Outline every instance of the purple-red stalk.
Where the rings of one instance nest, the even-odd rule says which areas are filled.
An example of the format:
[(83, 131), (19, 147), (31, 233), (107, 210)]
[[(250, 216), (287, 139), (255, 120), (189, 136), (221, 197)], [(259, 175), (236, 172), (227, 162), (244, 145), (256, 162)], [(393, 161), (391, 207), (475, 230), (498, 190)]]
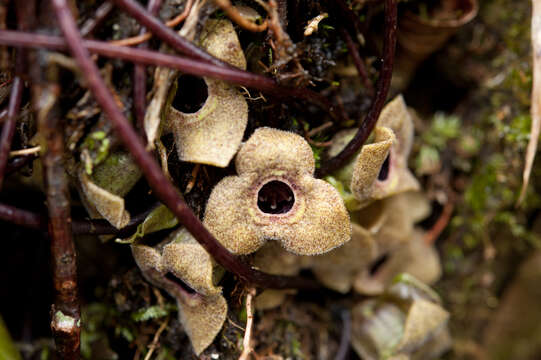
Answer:
[[(137, 128), (142, 135), (144, 135), (144, 120), (146, 109), (146, 66), (137, 63), (134, 68), (134, 111), (136, 120)], [(154, 15), (159, 12), (163, 0), (149, 0), (147, 6), (147, 10)], [(147, 49), (148, 45), (146, 42), (138, 45), (138, 48), (143, 49)], [(146, 28), (142, 27), (139, 32), (140, 36), (146, 32)], [(143, 139), (146, 139), (146, 136), (142, 136)]]
[(140, 167), (155, 195), (172, 211), (181, 223), (219, 264), (229, 271), (237, 275), (241, 281), (263, 287), (280, 288), (313, 288), (318, 286), (315, 282), (299, 278), (276, 276), (263, 273), (255, 270), (241, 261), (220, 244), (204, 226), (199, 219), (186, 204), (176, 188), (171, 183), (163, 173), (155, 159), (146, 151), (143, 143), (117, 105), (106, 86), (96, 66), (90, 58), (65, 0), (52, 0), (56, 13), (58, 21), (71, 52), (78, 64), (96, 100), (112, 124), (116, 132)]
[(397, 5), (396, 0), (385, 0), (385, 27), (383, 51), (383, 61), (376, 87), (376, 91), (370, 108), (366, 117), (359, 127), (354, 137), (342, 151), (334, 157), (329, 159), (317, 170), (316, 175), (321, 177), (339, 168), (357, 152), (367, 140), (373, 129), (385, 104), (390, 85), (392, 75), (396, 42), (397, 20)]
[[(0, 190), (2, 187), (5, 175), (13, 138), (15, 131), (16, 124), (21, 103), (22, 95), (24, 87), (24, 81), (19, 76), (15, 76), (13, 83), (8, 106), (7, 118), (3, 125), (0, 140)], [(19, 56), (18, 62), (22, 61)]]
[[(179, 56), (174, 56), (153, 51), (109, 44), (105, 42), (92, 40), (83, 40), (81, 44), (85, 49), (103, 56), (122, 59), (146, 65), (167, 67), (176, 69), (188, 74), (213, 78), (255, 89), (282, 99), (296, 98), (310, 102), (326, 111), (336, 119), (340, 120), (342, 116), (329, 102), (327, 98), (318, 93), (305, 88), (296, 88), (280, 86), (272, 79), (235, 68), (226, 68)], [(0, 44), (58, 50), (67, 50), (66, 41), (59, 37), (8, 30), (0, 30)]]

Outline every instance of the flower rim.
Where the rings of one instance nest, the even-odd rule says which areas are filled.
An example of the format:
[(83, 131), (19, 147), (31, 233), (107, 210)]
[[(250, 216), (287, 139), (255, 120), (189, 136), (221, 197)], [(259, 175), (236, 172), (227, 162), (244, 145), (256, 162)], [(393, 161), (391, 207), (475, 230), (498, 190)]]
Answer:
[[(261, 225), (280, 224), (293, 224), (300, 220), (306, 207), (304, 195), (299, 187), (291, 177), (285, 175), (286, 171), (280, 171), (279, 174), (274, 174), (261, 178), (257, 178), (252, 184), (249, 189), (250, 197), (250, 213), (256, 223)], [(293, 194), (293, 204), (287, 212), (274, 214), (265, 212), (261, 210), (258, 204), (259, 191), (266, 185), (274, 181), (280, 182), (287, 185)]]

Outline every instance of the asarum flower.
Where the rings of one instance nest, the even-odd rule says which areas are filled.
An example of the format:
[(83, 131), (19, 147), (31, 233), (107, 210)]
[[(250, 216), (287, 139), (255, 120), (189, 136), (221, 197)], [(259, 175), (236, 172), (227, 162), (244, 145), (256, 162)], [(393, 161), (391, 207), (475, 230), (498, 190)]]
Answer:
[(437, 252), (432, 245), (425, 244), (422, 232), (415, 228), (415, 224), (430, 215), (430, 206), (428, 200), (421, 192), (409, 191), (381, 200), (376, 201), (359, 211), (352, 214), (352, 219), (357, 222), (370, 233), (376, 248), (376, 254), (371, 263), (371, 267), (365, 267), (358, 273), (354, 283), (354, 289), (358, 292), (364, 294), (380, 294), (397, 274), (405, 272), (413, 275), (427, 284), (432, 284), (441, 276), (441, 266)]
[(353, 227), (352, 240), (345, 245), (326, 254), (312, 258), (309, 267), (314, 273), (317, 279), (326, 287), (342, 293), (349, 292), (355, 279), (362, 270), (369, 268), (370, 264), (376, 257), (376, 245), (370, 233), (357, 224), (352, 224)]
[[(357, 201), (356, 207), (352, 204), (347, 207), (351, 210), (362, 208), (375, 200), (381, 199), (407, 191), (418, 190), (420, 185), (408, 168), (407, 160), (410, 153), (414, 134), (413, 122), (402, 96), (398, 96), (385, 106), (376, 125), (372, 142), (363, 146), (358, 154), (352, 162), (333, 174), (334, 178), (340, 181), (352, 194)], [(354, 136), (356, 129), (351, 129), (337, 133), (333, 139), (333, 144), (329, 151), (330, 157), (338, 154)]]
[(377, 245), (377, 256), (381, 256), (386, 253), (402, 245), (410, 240), (414, 231), (415, 224), (421, 221), (430, 215), (431, 208), (428, 200), (423, 193), (415, 191), (408, 191), (385, 199), (376, 201), (359, 211), (352, 213), (352, 220), (357, 222), (373, 236)]
[(366, 268), (359, 272), (356, 277), (353, 286), (356, 292), (367, 295), (374, 295), (381, 294), (387, 286), (391, 284), (396, 276), (402, 273), (406, 273), (415, 277), (424, 283), (430, 285), (436, 282), (441, 276), (441, 265), (439, 256), (434, 246), (426, 244), (424, 240), (424, 233), (416, 229), (402, 245), (387, 253), (381, 255), (375, 259), (371, 268)]
[[(253, 265), (263, 271), (279, 275), (297, 275), (301, 269), (310, 269), (318, 280), (326, 287), (342, 293), (348, 293), (352, 288), (358, 293), (372, 295), (381, 294), (392, 281), (395, 276), (401, 273), (408, 273), (428, 284), (434, 283), (441, 275), (441, 266), (437, 252), (434, 247), (424, 242), (424, 234), (414, 227), (415, 223), (425, 218), (429, 213), (430, 208), (427, 200), (420, 192), (408, 192), (377, 201), (359, 211), (352, 214), (352, 220), (361, 224), (353, 223), (351, 240), (342, 246), (322, 255), (312, 256), (297, 256), (287, 252), (273, 243), (266, 244), (254, 255)], [(279, 305), (285, 297), (286, 293), (277, 291), (270, 293), (265, 291), (257, 299), (256, 306), (261, 309)]]
[(356, 353), (363, 359), (371, 360), (386, 359), (406, 360), (411, 359), (436, 359), (453, 344), (447, 327), (449, 314), (441, 305), (441, 301), (434, 291), (413, 277), (406, 275), (401, 275), (392, 285), (388, 287), (382, 296), (364, 301), (353, 307), (352, 314), (352, 331), (351, 344)]
[[(174, 136), (178, 154), (180, 160), (211, 165), (221, 167), (226, 167), (237, 151), (246, 127), (248, 118), (248, 106), (244, 97), (234, 85), (218, 80), (203, 78), (204, 83), (199, 79), (185, 75), (181, 75), (176, 82), (165, 110), (166, 122), (164, 132), (172, 132)], [(201, 47), (214, 56), (234, 66), (242, 69), (246, 69), (246, 61), (238, 38), (230, 21), (225, 19), (220, 20), (208, 19), (201, 35)], [(191, 99), (186, 105), (180, 104), (176, 106), (175, 95), (182, 99)], [(194, 103), (205, 101), (200, 108), (192, 108)]]
[(216, 287), (213, 281), (214, 265), (210, 256), (184, 228), (173, 233), (168, 243), (154, 247), (140, 244), (132, 244), (132, 252), (138, 266), (147, 280), (153, 284), (163, 289), (176, 299), (178, 305), (179, 319), (190, 339), (195, 352), (198, 356), (210, 344), (221, 329), (225, 320), (227, 312), (227, 304), (220, 287)]
[(303, 138), (293, 133), (269, 128), (259, 128), (240, 149), (236, 157), (236, 169), (239, 175), (226, 177), (215, 186), (208, 201), (204, 219), (204, 224), (225, 247), (235, 254), (248, 254), (256, 251), (269, 240), (276, 240), (289, 252), (299, 255), (313, 255), (325, 253), (349, 241), (351, 236), (351, 227), (349, 215), (339, 194), (334, 187), (322, 180), (314, 178), (315, 162), (311, 148)]

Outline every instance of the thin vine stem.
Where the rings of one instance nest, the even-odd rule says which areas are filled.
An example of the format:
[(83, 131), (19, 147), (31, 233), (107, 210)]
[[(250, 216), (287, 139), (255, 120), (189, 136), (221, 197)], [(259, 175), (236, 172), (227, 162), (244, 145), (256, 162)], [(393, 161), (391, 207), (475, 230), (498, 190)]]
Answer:
[(343, 0), (328, 0), (327, 3), (334, 9), (336, 13), (340, 15), (340, 18), (347, 19), (341, 23), (352, 33), (355, 34), (361, 31), (362, 25), (360, 19), (351, 9), (347, 3)]
[(110, 1), (106, 0), (96, 10), (93, 18), (89, 19), (82, 25), (81, 30), (81, 36), (86, 37), (92, 35), (93, 33), (98, 27), (108, 16), (111, 12), (113, 10), (114, 6)]
[[(234, 67), (218, 59), (185, 39), (170, 29), (158, 19), (145, 10), (143, 7), (133, 0), (113, 0), (116, 4), (131, 15), (144, 26), (147, 28), (163, 41), (178, 51), (192, 58), (198, 59), (204, 62), (231, 69)], [(301, 98), (316, 103), (331, 115), (336, 120), (341, 121), (345, 121), (341, 114), (326, 98), (315, 92), (304, 89), (297, 89), (302, 94)], [(257, 76), (259, 81), (270, 80), (264, 77), (251, 74)], [(278, 96), (283, 98), (288, 96)]]
[[(134, 112), (138, 131), (139, 130), (143, 135), (144, 131), (144, 120), (146, 109), (146, 82), (147, 78), (146, 73), (146, 66), (141, 64), (136, 64), (134, 67), (134, 73), (133, 77), (134, 81), (133, 91), (134, 101)], [(149, 0), (147, 6), (148, 11), (152, 14), (156, 14), (159, 10), (162, 4), (162, 0)], [(146, 42), (138, 45), (138, 48), (145, 49), (149, 46)], [(146, 29), (144, 27), (140, 29), (140, 35), (146, 33)]]
[(41, 215), (37, 213), (26, 210), (21, 209), (6, 204), (0, 203), (0, 219), (18, 225), (33, 229), (37, 229), (47, 231), (47, 217)]
[(342, 332), (338, 350), (335, 356), (334, 360), (344, 360), (348, 358), (347, 356), (349, 352), (351, 338), (352, 332), (352, 325), (351, 314), (349, 310), (343, 309), (340, 315), (342, 322)]
[[(83, 40), (81, 44), (85, 49), (103, 56), (121, 59), (142, 64), (172, 68), (192, 75), (210, 77), (261, 91), (281, 99), (289, 99), (294, 98), (304, 100), (318, 106), (339, 121), (343, 117), (336, 108), (325, 97), (320, 94), (305, 88), (296, 88), (280, 86), (272, 79), (235, 68), (225, 68), (185, 57), (169, 55), (154, 51), (114, 45), (105, 42), (92, 40)], [(46, 48), (54, 50), (67, 50), (67, 44), (65, 40), (59, 37), (9, 30), (0, 30), (0, 44), (15, 46), (19, 46), (39, 48)]]
[(339, 31), (344, 39), (346, 40), (346, 44), (349, 52), (352, 58), (358, 73), (361, 78), (363, 83), (365, 87), (372, 96), (374, 93), (374, 88), (372, 82), (369, 77), (366, 68), (365, 64), (359, 53), (357, 46), (348, 32), (344, 27), (340, 27)]
[(47, 206), (49, 215), (48, 230), (50, 242), (53, 284), (55, 292), (52, 313), (51, 326), (58, 356), (62, 359), (79, 359), (80, 347), (80, 307), (78, 293), (76, 255), (71, 229), (71, 210), (68, 181), (64, 165), (64, 143), (61, 119), (58, 108), (58, 96), (60, 89), (56, 81), (55, 71), (45, 71), (43, 84), (34, 83), (33, 100), (37, 116), (38, 130), (45, 140), (46, 148), (42, 160), (44, 171), (44, 180)]
[(69, 46), (71, 52), (78, 64), (96, 100), (112, 123), (116, 132), (140, 167), (154, 193), (175, 215), (181, 223), (219, 264), (229, 271), (237, 275), (241, 281), (267, 288), (312, 288), (320, 286), (314, 281), (300, 278), (278, 276), (266, 274), (253, 269), (241, 261), (218, 242), (214, 237), (204, 226), (199, 219), (186, 204), (180, 194), (163, 173), (155, 159), (146, 151), (143, 143), (121, 111), (110, 94), (96, 66), (90, 58), (65, 0), (52, 0), (60, 27)]
[(7, 109), (4, 109), (0, 111), (0, 124), (2, 124), (4, 122), (7, 117)]
[(383, 51), (383, 62), (378, 80), (376, 86), (376, 91), (370, 108), (366, 117), (360, 126), (354, 137), (341, 152), (334, 157), (327, 160), (317, 171), (316, 176), (321, 177), (339, 168), (359, 150), (366, 141), (375, 126), (385, 102), (389, 91), (393, 68), (394, 58), (396, 43), (397, 21), (397, 5), (396, 0), (385, 0), (385, 27)]
[[(114, 235), (121, 238), (127, 237), (133, 234), (139, 224), (141, 224), (146, 218), (160, 203), (156, 203), (148, 209), (132, 217), (127, 225), (121, 229), (117, 229), (106, 220), (102, 219), (73, 219), (71, 223), (72, 235)], [(0, 220), (2, 220), (32, 229), (48, 231), (48, 219), (47, 215), (34, 212), (18, 208), (4, 203), (0, 203)]]
[(30, 155), (18, 156), (9, 160), (6, 166), (5, 176), (6, 176), (19, 170), (25, 166), (26, 165), (32, 162), (37, 157), (36, 154), (28, 154)]
[[(15, 132), (16, 124), (21, 103), (22, 95), (24, 87), (24, 82), (18, 75), (13, 79), (13, 83), (8, 106), (8, 110), (6, 120), (3, 125), (0, 140), (0, 190), (2, 187), (6, 171), (13, 138)], [(18, 54), (19, 62), (21, 61), (20, 56)]]
[(163, 23), (156, 17), (144, 9), (141, 5), (134, 1), (128, 0), (112, 0), (116, 5), (128, 13), (157, 37), (162, 40), (180, 53), (195, 59), (198, 59), (206, 63), (213, 64), (217, 66), (228, 68), (232, 68), (232, 66), (213, 56), (182, 37)]
[[(27, 66), (26, 61), (26, 49), (18, 48), (16, 53), (15, 76), (12, 82), (12, 86), (6, 115), (6, 119), (2, 127), (2, 133), (0, 137), (0, 190), (2, 187), (6, 173), (9, 156), (15, 131), (23, 94), (24, 86), (24, 82), (21, 77), (25, 71)], [(29, 6), (26, 10), (19, 4), (16, 5), (17, 20), (17, 26), (19, 30), (30, 30), (29, 17), (26, 12), (33, 9), (34, 5), (31, 1)]]

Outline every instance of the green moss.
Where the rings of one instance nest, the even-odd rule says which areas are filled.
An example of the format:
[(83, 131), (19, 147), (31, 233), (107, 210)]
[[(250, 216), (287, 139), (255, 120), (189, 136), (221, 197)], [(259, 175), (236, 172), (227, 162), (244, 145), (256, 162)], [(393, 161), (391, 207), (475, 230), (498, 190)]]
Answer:
[(176, 305), (172, 304), (167, 304), (163, 306), (156, 305), (140, 309), (133, 313), (132, 313), (131, 317), (134, 321), (139, 322), (160, 318), (167, 316), (169, 313), (178, 311)]
[(434, 116), (429, 129), (422, 134), (422, 138), (425, 143), (441, 151), (447, 145), (448, 141), (456, 138), (460, 135), (461, 121), (459, 117), (454, 115), (449, 115), (438, 111)]
[(105, 132), (100, 130), (95, 132), (91, 133), (86, 137), (81, 146), (80, 151), (86, 150), (90, 156), (90, 161), (85, 162), (85, 170), (88, 175), (92, 175), (94, 167), (104, 162), (108, 157), (111, 143), (110, 139)]

